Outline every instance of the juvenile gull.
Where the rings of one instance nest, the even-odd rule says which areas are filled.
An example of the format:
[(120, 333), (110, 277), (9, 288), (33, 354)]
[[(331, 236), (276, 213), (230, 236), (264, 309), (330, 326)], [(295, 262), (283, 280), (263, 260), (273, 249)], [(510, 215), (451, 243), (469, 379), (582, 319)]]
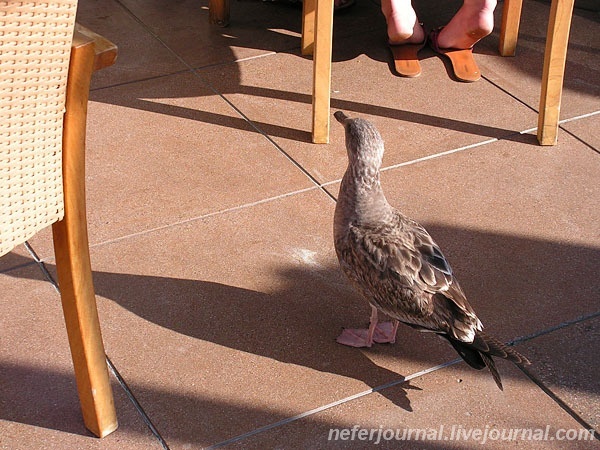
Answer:
[[(380, 182), (380, 168), (384, 151), (383, 139), (371, 122), (358, 118), (350, 118), (340, 111), (333, 115), (344, 126), (349, 163), (341, 184), (334, 217), (334, 234), (335, 248), (341, 268), (354, 286), (369, 302), (372, 308), (369, 328), (365, 330), (345, 329), (337, 339), (339, 343), (356, 347), (370, 347), (373, 342), (394, 342), (399, 322), (422, 331), (433, 332), (445, 338), (465, 361), (476, 370), (488, 367), (498, 387), (502, 390), (502, 384), (492, 356), (500, 357), (518, 364), (529, 364), (528, 360), (515, 350), (483, 332), (483, 326), (466, 298), (441, 250), (422, 226), (405, 216), (386, 201)], [(378, 310), (392, 318), (392, 322), (378, 322)]]

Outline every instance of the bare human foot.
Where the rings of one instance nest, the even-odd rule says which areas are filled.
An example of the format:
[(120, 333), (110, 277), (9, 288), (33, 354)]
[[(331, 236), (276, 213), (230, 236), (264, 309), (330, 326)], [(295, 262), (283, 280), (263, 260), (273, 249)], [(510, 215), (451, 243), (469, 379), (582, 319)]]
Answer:
[(493, 31), (494, 21), (494, 12), (497, 2), (496, 0), (464, 0), (463, 5), (456, 14), (450, 21), (440, 32), (438, 36), (438, 44), (440, 48), (468, 49), (484, 37), (488, 35)]
[(416, 13), (413, 8), (410, 0), (381, 0), (381, 6), (382, 12), (386, 18), (388, 39), (390, 44), (395, 45), (406, 43), (417, 44), (422, 43), (425, 38), (425, 32), (422, 26), (418, 21)]

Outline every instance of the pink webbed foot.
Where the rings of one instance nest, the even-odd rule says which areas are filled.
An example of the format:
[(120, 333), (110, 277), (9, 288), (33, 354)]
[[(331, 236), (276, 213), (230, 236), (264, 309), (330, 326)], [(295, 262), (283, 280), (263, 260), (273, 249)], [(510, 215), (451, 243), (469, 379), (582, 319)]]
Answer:
[(373, 329), (373, 334), (369, 337), (371, 329), (344, 329), (342, 333), (337, 337), (336, 341), (341, 344), (354, 347), (372, 347), (373, 342), (380, 343), (394, 343), (396, 334), (397, 326), (397, 322), (383, 322), (381, 323), (377, 323)]
[(373, 337), (373, 341), (377, 343), (395, 343), (395, 339), (397, 331), (398, 325), (397, 320), (392, 322), (386, 322), (378, 323), (375, 329)]
[(372, 336), (369, 340), (369, 329), (344, 329), (341, 334), (337, 337), (336, 342), (345, 345), (353, 347), (371, 347), (373, 341)]
[(379, 322), (377, 309), (371, 305), (370, 325), (368, 329), (345, 329), (336, 340), (338, 343), (354, 347), (371, 347), (373, 342), (380, 343), (394, 343), (399, 321), (387, 322)]

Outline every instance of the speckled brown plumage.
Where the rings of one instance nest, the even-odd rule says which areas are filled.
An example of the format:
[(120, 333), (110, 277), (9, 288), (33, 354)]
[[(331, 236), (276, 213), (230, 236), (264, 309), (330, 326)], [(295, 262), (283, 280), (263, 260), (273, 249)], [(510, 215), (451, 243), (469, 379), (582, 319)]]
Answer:
[(369, 330), (346, 330), (337, 341), (351, 346), (369, 346), (374, 342), (394, 342), (396, 327), (382, 327), (378, 322), (376, 309), (395, 320), (422, 331), (434, 332), (447, 339), (459, 354), (470, 366), (479, 369), (488, 366), (499, 389), (503, 387), (491, 356), (497, 356), (521, 364), (529, 364), (528, 360), (512, 348), (485, 334), (481, 323), (466, 298), (441, 250), (422, 226), (405, 216), (387, 202), (380, 183), (380, 168), (384, 151), (383, 140), (374, 126), (366, 120), (347, 117), (343, 112), (336, 112), (335, 117), (345, 128), (349, 164), (342, 180), (334, 217), (334, 235), (335, 247), (341, 268), (358, 291), (367, 299), (374, 309)]

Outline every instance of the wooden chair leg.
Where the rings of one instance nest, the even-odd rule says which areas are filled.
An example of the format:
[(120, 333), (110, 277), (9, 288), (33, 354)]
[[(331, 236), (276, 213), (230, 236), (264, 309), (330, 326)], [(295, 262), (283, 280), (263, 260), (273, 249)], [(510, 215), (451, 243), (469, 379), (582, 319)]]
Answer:
[(64, 314), (84, 421), (87, 428), (97, 436), (103, 437), (115, 430), (118, 426), (99, 323), (90, 262), (86, 220), (84, 175), (85, 161), (84, 149), (87, 107), (91, 74), (94, 68), (95, 54), (93, 42), (86, 42), (72, 48), (66, 104), (63, 141), (63, 177), (65, 200), (65, 215), (63, 220), (53, 225), (53, 233), (58, 277)]
[(552, 0), (546, 43), (543, 70), (539, 112), (537, 137), (540, 145), (555, 145), (557, 142), (560, 108), (569, 35), (574, 4), (574, 0)]
[(316, 11), (316, 0), (303, 0), (302, 23), (301, 48), (301, 55), (312, 55), (314, 51), (315, 20)]
[(230, 0), (209, 0), (209, 21), (211, 24), (215, 24), (219, 26), (224, 27), (229, 24), (230, 16)]
[(500, 56), (514, 56), (516, 51), (522, 6), (523, 0), (505, 0), (502, 13), (502, 18), (500, 34), (499, 49)]
[(314, 56), (313, 67), (313, 108), (312, 139), (314, 143), (329, 143), (331, 73), (332, 55), (333, 25), (334, 0), (316, 0), (315, 31)]

